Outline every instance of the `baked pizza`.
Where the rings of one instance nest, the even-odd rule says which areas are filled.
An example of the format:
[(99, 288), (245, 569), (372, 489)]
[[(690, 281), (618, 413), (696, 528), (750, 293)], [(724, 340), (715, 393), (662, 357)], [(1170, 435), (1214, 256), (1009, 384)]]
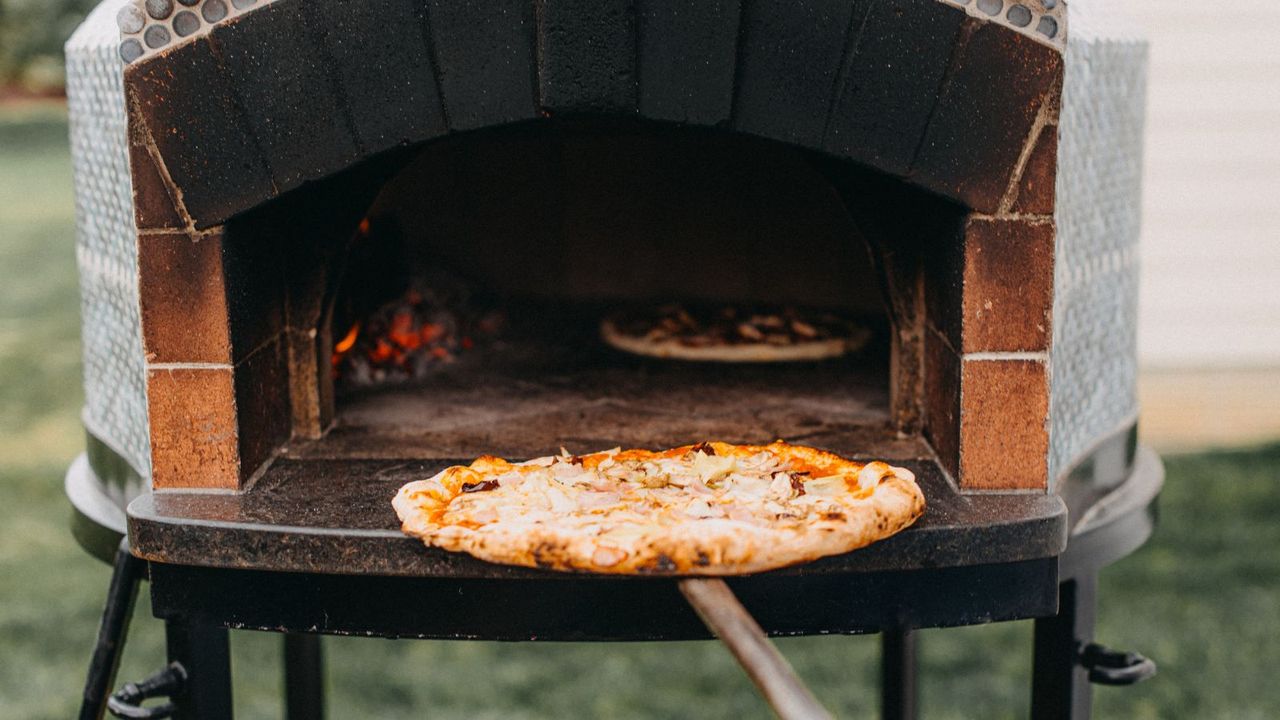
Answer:
[(616, 573), (719, 575), (759, 572), (850, 551), (897, 533), (921, 516), (926, 502), (910, 471), (881, 462), (858, 463), (828, 452), (778, 441), (764, 446), (707, 442), (661, 451), (615, 449), (577, 456), (566, 453), (516, 463), (486, 455), (465, 466), (451, 466), (430, 478), (405, 484), (392, 501), (404, 531), (431, 546), (467, 553), (490, 562), (559, 570)]
[(601, 322), (600, 334), (606, 344), (629, 353), (655, 357), (699, 361), (738, 362), (779, 362), (816, 360), (835, 357), (860, 350), (872, 335), (867, 328), (833, 313), (822, 311), (748, 309), (731, 306), (716, 308), (689, 308), (674, 304), (651, 309), (631, 310), (611, 315)]

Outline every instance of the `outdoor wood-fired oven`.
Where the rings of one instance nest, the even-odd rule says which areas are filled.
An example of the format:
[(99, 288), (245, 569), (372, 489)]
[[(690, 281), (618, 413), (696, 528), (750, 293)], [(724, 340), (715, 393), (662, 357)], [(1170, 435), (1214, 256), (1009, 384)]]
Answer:
[[(768, 633), (886, 632), (904, 684), (910, 675), (910, 628), (1037, 617), (1036, 717), (1088, 714), (1085, 664), (1098, 681), (1116, 680), (1088, 652), (1095, 571), (1144, 541), (1162, 474), (1157, 458), (1135, 447), (1135, 274), (1145, 46), (1111, 26), (1097, 0), (657, 0), (371, 0), (106, 0), (67, 44), (85, 336), (87, 454), (67, 476), (81, 540), (91, 548), (128, 531), (117, 574), (149, 569), (156, 613), (169, 622), (171, 651), (191, 676), (181, 701), (216, 715), (226, 626), (403, 636), (583, 639), (704, 637), (707, 633), (668, 580), (554, 576), (432, 551), (399, 534), (389, 500), (398, 485), (483, 452), (515, 457), (622, 446), (661, 447), (708, 439), (755, 443), (784, 439), (907, 465), (920, 477), (930, 508), (915, 528), (866, 550), (730, 583)], [(600, 345), (595, 324), (612, 307), (669, 301), (826, 308), (872, 327), (871, 345), (854, 358), (799, 365), (712, 366), (631, 358)], [(438, 322), (452, 337), (398, 383), (346, 376), (352, 346), (379, 342), (370, 322), (389, 301), (411, 310), (426, 288), (469, 305)], [(830, 596), (832, 610), (779, 601), (800, 591)], [(438, 600), (464, 588), (473, 601), (465, 610)], [(911, 702), (899, 684), (896, 711), (908, 716)]]

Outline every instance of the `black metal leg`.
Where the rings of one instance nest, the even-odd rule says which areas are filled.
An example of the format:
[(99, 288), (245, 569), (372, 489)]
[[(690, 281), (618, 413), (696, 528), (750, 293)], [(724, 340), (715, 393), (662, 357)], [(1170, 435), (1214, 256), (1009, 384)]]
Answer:
[(173, 717), (177, 720), (230, 720), (233, 714), (228, 630), (224, 627), (198, 618), (183, 616), (166, 618), (166, 636), (169, 661), (182, 664), (187, 676), (181, 691), (172, 698), (178, 709)]
[(139, 585), (146, 573), (146, 562), (132, 556), (126, 539), (121, 541), (115, 556), (112, 575), (95, 647), (84, 688), (79, 720), (99, 720), (104, 717), (108, 697), (112, 690), (126, 639)]
[(918, 714), (917, 667), (917, 635), (908, 628), (889, 628), (882, 631), (882, 698), (881, 711), (883, 720), (915, 720)]
[(1096, 575), (1087, 575), (1062, 582), (1059, 587), (1060, 602), (1058, 616), (1038, 619), (1035, 623), (1034, 655), (1031, 720), (1088, 720), (1091, 714), (1091, 690), (1087, 672), (1078, 661), (1080, 647), (1092, 640), (1095, 626), (1096, 610)]
[(286, 703), (285, 716), (288, 720), (322, 720), (324, 716), (323, 654), (320, 636), (307, 634), (283, 634)]

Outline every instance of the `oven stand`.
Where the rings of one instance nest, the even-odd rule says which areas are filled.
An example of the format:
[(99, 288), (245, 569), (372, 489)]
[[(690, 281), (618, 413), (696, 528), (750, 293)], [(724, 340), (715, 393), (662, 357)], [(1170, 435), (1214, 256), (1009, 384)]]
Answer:
[(104, 715), (109, 694), (114, 684), (141, 580), (146, 576), (147, 562), (132, 555), (126, 538), (120, 540), (114, 559), (112, 575), (95, 646), (82, 696), (79, 720), (97, 720)]
[(911, 629), (903, 627), (885, 628), (881, 635), (881, 717), (885, 720), (915, 720), (918, 716), (917, 654), (919, 637)]
[[(1154, 664), (1137, 654), (1112, 652), (1092, 643), (1095, 610), (1096, 574), (1081, 574), (1060, 583), (1058, 614), (1035, 620), (1034, 661), (1031, 701), (1033, 720), (1087, 720), (1090, 716), (1090, 684), (1119, 685), (1130, 684), (1154, 675)], [(165, 695), (172, 700), (174, 713), (150, 717), (172, 717), (181, 720), (228, 720), (233, 716), (227, 618), (194, 610), (190, 612), (171, 612), (164, 616), (170, 666), (149, 680), (124, 687), (154, 685), (171, 676), (175, 667), (180, 670), (180, 679), (150, 697)], [(102, 717), (103, 702), (119, 660), (130, 607), (147, 562), (131, 557), (117, 564), (80, 719), (93, 720)], [(914, 720), (918, 715), (917, 652), (919, 636), (907, 626), (891, 626), (881, 630), (881, 716), (886, 720)], [(290, 720), (324, 718), (321, 636), (307, 633), (284, 632), (286, 718)], [(819, 705), (804, 713), (786, 712), (777, 698), (796, 697), (808, 691), (793, 677), (785, 677), (767, 662), (743, 662), (745, 668), (783, 719), (821, 717)], [(772, 646), (751, 620), (752, 631), (737, 636), (738, 644), (752, 644), (757, 652), (769, 652)], [(742, 659), (742, 655), (725, 623), (707, 619), (708, 626)], [(720, 606), (731, 605), (745, 623), (751, 617), (729, 596)], [(784, 692), (770, 692), (770, 687), (784, 687)], [(705, 602), (698, 612), (707, 618)]]
[[(228, 630), (224, 625), (203, 617), (174, 617), (165, 620), (168, 666), (147, 680), (128, 684), (119, 692), (111, 695), (123, 652), (139, 587), (148, 574), (148, 562), (131, 554), (127, 538), (121, 540), (113, 562), (113, 571), (95, 646), (83, 691), (79, 720), (102, 720), (109, 709), (117, 716), (145, 718), (171, 717), (180, 720), (233, 717)], [(324, 717), (323, 654), (319, 635), (283, 634), (283, 647), (286, 720), (318, 720)], [(143, 701), (162, 696), (172, 698), (170, 703), (143, 707)]]
[(1053, 617), (1036, 619), (1034, 627), (1034, 650), (1032, 688), (1032, 720), (1086, 720), (1091, 714), (1091, 691), (1087, 670), (1080, 665), (1079, 648), (1092, 641), (1095, 623), (1097, 579), (1091, 575), (1062, 582), (1059, 587), (1059, 614)]

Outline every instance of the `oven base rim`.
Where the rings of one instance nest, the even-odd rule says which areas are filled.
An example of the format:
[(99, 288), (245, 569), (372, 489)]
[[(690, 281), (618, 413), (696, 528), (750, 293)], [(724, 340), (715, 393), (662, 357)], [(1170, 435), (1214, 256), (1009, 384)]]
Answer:
[[(714, 638), (680, 594), (675, 578), (631, 578), (619, 583), (368, 576), (320, 575), (151, 563), (152, 613), (162, 619), (182, 618), (233, 629), (407, 639), (574, 642), (699, 640)], [(782, 577), (765, 575), (726, 578), (738, 598), (770, 637), (869, 634), (892, 628), (952, 627), (1052, 616), (1058, 609), (1057, 559), (1046, 558), (1009, 563), (847, 575)], [(818, 603), (796, 602), (815, 597)]]

